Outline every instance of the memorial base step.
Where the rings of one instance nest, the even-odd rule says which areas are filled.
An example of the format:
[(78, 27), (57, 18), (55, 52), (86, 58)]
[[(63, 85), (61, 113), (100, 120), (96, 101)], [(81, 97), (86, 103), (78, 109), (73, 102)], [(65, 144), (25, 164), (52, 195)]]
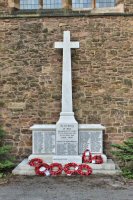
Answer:
[[(28, 158), (29, 162), (31, 159), (38, 158), (39, 158), (43, 160), (43, 162), (50, 163), (48, 164), (55, 162), (62, 163), (60, 164), (65, 164), (70, 162), (74, 162), (78, 164), (82, 163), (82, 155), (70, 155), (66, 156), (62, 155), (52, 155), (48, 154), (50, 155), (46, 154), (45, 155), (37, 154), (31, 154)], [(104, 154), (99, 154), (102, 156), (104, 164), (105, 163), (107, 162), (107, 156)], [(93, 157), (95, 154), (92, 154)]]
[[(121, 172), (121, 171), (115, 163), (110, 159), (108, 159), (106, 163), (100, 164), (93, 164), (89, 163), (88, 165), (92, 167), (93, 171), (93, 174), (106, 174), (111, 175), (120, 174)], [(35, 172), (34, 167), (29, 166), (28, 161), (28, 159), (25, 159), (11, 172), (15, 175), (28, 175), (33, 176), (31, 175), (36, 175)], [(62, 173), (62, 175), (65, 175), (65, 173)]]
[(82, 156), (80, 155), (72, 155), (66, 156), (62, 155), (64, 156), (60, 155), (39, 155), (31, 154), (28, 158), (29, 162), (31, 159), (38, 158), (39, 158), (43, 160), (43, 162), (45, 162), (49, 164), (54, 163), (52, 162), (56, 163), (54, 162), (58, 163), (65, 164), (72, 162), (76, 162), (74, 163), (81, 164), (82, 162)]
[(28, 157), (28, 161), (32, 160), (30, 159), (38, 158), (43, 160), (43, 162), (48, 163), (52, 163), (53, 161), (53, 155), (49, 155), (47, 154), (48, 155), (44, 155), (38, 154), (40, 155), (36, 154), (32, 154)]

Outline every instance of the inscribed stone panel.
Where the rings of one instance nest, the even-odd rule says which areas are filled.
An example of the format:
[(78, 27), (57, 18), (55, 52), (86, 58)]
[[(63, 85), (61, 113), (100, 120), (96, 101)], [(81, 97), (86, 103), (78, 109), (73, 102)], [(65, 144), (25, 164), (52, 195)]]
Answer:
[(47, 131), (48, 130), (44, 130), (42, 131), (34, 131), (33, 134), (33, 154), (55, 154), (55, 131), (51, 130)]

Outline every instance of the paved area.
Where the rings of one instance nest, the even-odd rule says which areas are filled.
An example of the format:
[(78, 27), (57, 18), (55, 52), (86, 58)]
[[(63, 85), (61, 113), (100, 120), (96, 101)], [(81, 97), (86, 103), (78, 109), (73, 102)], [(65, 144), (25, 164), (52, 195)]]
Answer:
[(0, 185), (0, 200), (133, 200), (133, 184), (126, 184), (120, 176), (108, 176), (92, 175), (88, 177), (75, 176), (73, 177), (61, 176), (63, 177), (45, 177), (31, 176), (33, 177), (19, 176), (11, 177), (8, 183)]

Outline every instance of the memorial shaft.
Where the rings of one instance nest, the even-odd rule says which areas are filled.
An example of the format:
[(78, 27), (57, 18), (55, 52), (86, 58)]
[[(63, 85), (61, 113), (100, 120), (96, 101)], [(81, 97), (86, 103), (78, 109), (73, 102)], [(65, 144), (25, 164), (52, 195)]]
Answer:
[[(71, 63), (71, 52), (70, 43), (68, 43), (66, 42), (70, 41), (70, 34), (68, 34), (69, 38), (67, 38), (66, 37), (66, 33), (64, 33), (64, 41), (63, 58), (63, 68), (62, 85), (62, 112), (73, 112), (72, 99), (72, 80)], [(68, 39), (68, 41), (66, 40)]]
[(72, 97), (72, 78), (71, 61), (71, 49), (74, 48), (79, 48), (79, 42), (71, 42), (70, 39), (70, 31), (65, 31), (64, 34), (63, 42), (55, 42), (55, 48), (62, 48), (63, 50), (63, 67), (62, 84), (62, 113), (71, 113), (73, 112)]

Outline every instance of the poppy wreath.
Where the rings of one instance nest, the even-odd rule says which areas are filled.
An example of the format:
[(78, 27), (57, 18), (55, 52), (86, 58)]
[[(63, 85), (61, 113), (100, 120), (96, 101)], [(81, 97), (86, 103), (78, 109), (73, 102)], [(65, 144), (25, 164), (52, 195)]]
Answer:
[(33, 158), (35, 159), (31, 159), (28, 164), (31, 166), (34, 166), (35, 167), (43, 163), (43, 160), (38, 158)]
[[(64, 172), (68, 175), (72, 175), (77, 174), (78, 166), (78, 164), (74, 163), (67, 163), (69, 164), (65, 164), (64, 168)], [(74, 169), (71, 169), (72, 168)]]
[[(59, 163), (52, 163), (50, 166), (50, 173), (52, 176), (61, 175), (63, 170), (63, 168), (61, 164)], [(58, 168), (57, 169), (55, 172), (54, 168)]]
[(79, 175), (86, 176), (90, 176), (88, 175), (92, 174), (92, 169), (89, 165), (85, 164), (81, 164), (80, 166), (79, 164), (78, 170), (79, 171), (77, 171)]
[(41, 164), (35, 167), (35, 171), (36, 175), (49, 176), (50, 174), (49, 170), (50, 168), (48, 164), (46, 163), (41, 163)]
[(103, 163), (103, 159), (101, 155), (96, 155), (92, 157), (92, 163), (95, 164), (102, 164)]
[(88, 149), (86, 150), (85, 150), (82, 156), (82, 159), (83, 163), (91, 163), (92, 161), (92, 155), (89, 149)]

